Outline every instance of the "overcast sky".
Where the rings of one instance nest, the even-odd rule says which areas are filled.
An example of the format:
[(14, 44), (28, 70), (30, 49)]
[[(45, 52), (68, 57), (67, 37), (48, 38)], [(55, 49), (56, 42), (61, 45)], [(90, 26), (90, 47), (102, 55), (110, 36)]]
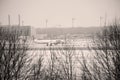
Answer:
[[(48, 22), (48, 27), (71, 27), (72, 25), (72, 18), (74, 18), (74, 27), (83, 26), (81, 27), (95, 26), (99, 26), (100, 24), (100, 15), (102, 18), (101, 20), (102, 26), (105, 20), (105, 12), (106, 14), (107, 23), (111, 23), (114, 19), (116, 15), (117, 18), (119, 18), (120, 14), (120, 0), (0, 0), (0, 20), (1, 24), (5, 25), (8, 24), (8, 20), (7, 19), (9, 13), (11, 16), (11, 24), (18, 24), (18, 14), (22, 15), (21, 16), (21, 18), (24, 22), (24, 25), (30, 25), (36, 27), (45, 27), (45, 22), (47, 18)], [(59, 26), (60, 25), (62, 26)]]

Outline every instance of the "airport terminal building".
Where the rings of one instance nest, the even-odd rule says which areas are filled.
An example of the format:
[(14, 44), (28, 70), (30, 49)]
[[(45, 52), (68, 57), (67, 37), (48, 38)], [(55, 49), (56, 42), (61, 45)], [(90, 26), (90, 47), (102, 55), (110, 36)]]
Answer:
[(10, 33), (15, 33), (20, 35), (21, 36), (26, 36), (32, 38), (34, 38), (36, 36), (36, 32), (34, 27), (30, 26), (19, 26), (15, 25), (11, 26), (6, 25), (2, 25), (1, 24), (0, 29), (1, 34)]

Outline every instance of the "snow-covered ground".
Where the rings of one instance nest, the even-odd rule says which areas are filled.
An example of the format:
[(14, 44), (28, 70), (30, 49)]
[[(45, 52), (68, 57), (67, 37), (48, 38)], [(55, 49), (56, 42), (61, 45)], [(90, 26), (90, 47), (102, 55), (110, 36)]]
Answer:
[[(66, 61), (65, 60), (66, 57), (64, 57), (68, 54), (72, 54), (73, 55), (72, 57), (73, 63), (72, 63), (74, 66), (74, 72), (75, 70), (76, 74), (80, 74), (81, 70), (80, 72), (81, 66), (80, 67), (81, 63), (79, 63), (83, 61), (83, 55), (85, 59), (86, 59), (87, 63), (91, 63), (91, 62), (94, 57), (94, 52), (95, 54), (94, 50), (88, 50), (90, 49), (86, 50), (88, 49), (84, 50), (73, 50), (75, 49), (71, 50), (67, 49), (69, 50), (58, 50), (60, 49), (56, 50), (58, 49), (52, 50), (47, 49), (46, 51), (46, 48), (53, 47), (65, 47), (63, 46), (68, 45), (69, 48), (70, 44), (72, 47), (72, 45), (80, 47), (88, 47), (88, 45), (92, 44), (93, 46), (93, 42), (92, 39), (87, 40), (85, 39), (75, 39), (73, 40), (68, 40), (67, 44), (61, 44), (63, 45), (59, 44), (50, 46), (45, 45), (47, 44), (41, 44), (40, 42), (40, 44), (33, 41), (33, 43), (32, 41), (29, 47), (34, 48), (43, 48), (39, 50), (40, 49), (32, 50), (28, 51), (29, 56), (32, 57), (33, 61), (31, 62), (34, 64), (38, 61), (39, 57), (43, 56), (43, 67), (47, 67), (48, 66), (50, 61), (51, 61), (51, 55), (54, 54), (55, 56), (56, 57), (62, 61)], [(56, 62), (56, 61), (57, 60), (53, 61)]]
[[(59, 44), (50, 46), (45, 45), (47, 44), (41, 44), (40, 42), (40, 44), (33, 41), (30, 45), (29, 47), (32, 48), (38, 48), (38, 51), (37, 49), (35, 50), (31, 50), (29, 51), (31, 54), (34, 60), (35, 63), (36, 61), (39, 57), (39, 56), (43, 55), (45, 59), (49, 59), (51, 54), (51, 52), (48, 48), (46, 51), (46, 48), (53, 47), (53, 48), (60, 47), (63, 48), (61, 47), (65, 47), (66, 44), (69, 48), (69, 46), (73, 46), (74, 44), (74, 47), (83, 47), (88, 48), (88, 46), (93, 45), (94, 45), (92, 39), (87, 40), (85, 39), (75, 39), (73, 40), (69, 40), (69, 43), (65, 44), (61, 44), (63, 45)], [(74, 52), (74, 56), (78, 57), (79, 59), (83, 56), (81, 54), (83, 53), (86, 58), (87, 59), (91, 59), (91, 58), (93, 55), (94, 51), (92, 50), (88, 50), (90, 49), (86, 50), (88, 49), (84, 50), (74, 50), (73, 54)], [(55, 48), (54, 52), (57, 53), (60, 51), (59, 48), (58, 49), (57, 51)], [(43, 48), (41, 49), (39, 51), (39, 48)], [(75, 60), (78, 58), (74, 58)], [(59, 55), (57, 54), (56, 54), (57, 56)], [(42, 41), (44, 42), (43, 39)]]
[[(88, 47), (96, 47), (96, 46), (93, 41), (92, 39), (74, 39), (70, 40), (65, 40), (67, 41), (63, 40), (59, 40), (63, 42), (61, 44), (60, 42), (58, 43), (57, 44), (57, 40), (36, 40), (32, 41), (30, 45), (29, 44), (30, 48), (42, 48), (55, 47), (62, 47), (67, 45), (68, 46), (81, 47), (87, 48)], [(48, 46), (48, 44), (49, 44), (49, 45)], [(50, 45), (51, 44), (53, 45)]]

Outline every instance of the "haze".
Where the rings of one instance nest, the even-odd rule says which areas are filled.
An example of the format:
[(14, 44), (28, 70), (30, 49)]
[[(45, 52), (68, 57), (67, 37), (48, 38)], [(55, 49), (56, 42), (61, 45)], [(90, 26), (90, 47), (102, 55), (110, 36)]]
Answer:
[(11, 17), (11, 24), (14, 25), (18, 24), (18, 14), (22, 15), (21, 16), (21, 22), (24, 21), (24, 25), (30, 25), (39, 28), (45, 27), (46, 23), (45, 22), (47, 19), (48, 21), (47, 27), (71, 27), (72, 25), (72, 18), (74, 18), (74, 27), (85, 27), (96, 26), (100, 26), (100, 16), (101, 18), (101, 25), (103, 26), (105, 21), (105, 17), (106, 15), (106, 20), (107, 24), (111, 23), (115, 18), (116, 16), (119, 20), (120, 14), (120, 5), (119, 7), (120, 1), (118, 0), (0, 0), (0, 21), (2, 25), (6, 25), (8, 24), (8, 20), (7, 19), (9, 13)]

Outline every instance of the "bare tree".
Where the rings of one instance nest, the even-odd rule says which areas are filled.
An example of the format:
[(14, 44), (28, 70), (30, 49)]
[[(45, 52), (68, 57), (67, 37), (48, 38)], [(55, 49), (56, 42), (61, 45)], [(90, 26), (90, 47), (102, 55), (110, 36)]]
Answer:
[[(91, 66), (89, 66), (91, 68), (88, 68), (88, 65), (86, 68), (86, 66), (87, 62), (83, 67), (89, 71), (86, 72), (90, 73), (91, 77), (92, 78), (88, 80), (119, 80), (120, 78), (120, 49), (119, 51), (120, 47), (120, 28), (119, 30), (120, 25), (116, 24), (118, 23), (113, 23), (115, 24), (105, 27), (101, 33), (100, 32), (98, 36), (97, 34), (98, 38), (97, 36), (98, 40), (94, 42), (96, 43), (94, 44), (100, 44), (96, 49), (95, 51), (94, 49), (95, 54), (93, 54), (94, 58), (91, 62)], [(84, 64), (84, 61), (83, 62)]]
[(119, 63), (120, 57), (120, 50), (119, 52), (120, 46), (120, 31), (119, 27), (120, 27), (117, 23), (114, 23), (114, 24), (110, 26), (103, 31), (101, 35), (103, 36), (99, 36), (100, 40), (99, 38), (99, 42), (101, 45), (101, 47), (98, 47), (103, 49), (100, 51), (95, 52), (97, 53), (96, 56), (97, 61), (102, 68), (102, 72), (104, 76), (105, 73), (106, 75), (105, 79), (110, 80), (118, 80), (120, 79), (119, 75), (120, 77), (120, 61)]
[(29, 59), (26, 52), (27, 52), (28, 46), (27, 44), (26, 46), (27, 38), (21, 39), (20, 38), (21, 34), (19, 33), (15, 30), (11, 30), (9, 29), (7, 30), (0, 28), (0, 80), (21, 80), (26, 79), (28, 71), (29, 71), (29, 67), (28, 66), (30, 63), (31, 59)]
[(65, 46), (61, 49), (57, 48), (59, 49), (55, 52), (56, 56), (55, 55), (56, 58), (54, 59), (56, 59), (59, 70), (58, 69), (59, 73), (60, 79), (65, 80), (74, 80), (75, 78), (75, 70), (74, 72), (75, 66), (75, 58), (74, 60), (75, 51), (74, 46), (69, 46), (66, 44), (70, 43), (66, 41), (68, 43), (65, 43)]
[(43, 61), (43, 55), (39, 55), (39, 59), (38, 59), (37, 63), (33, 63), (31, 68), (29, 77), (27, 78), (30, 80), (44, 80), (45, 75), (44, 74)]

